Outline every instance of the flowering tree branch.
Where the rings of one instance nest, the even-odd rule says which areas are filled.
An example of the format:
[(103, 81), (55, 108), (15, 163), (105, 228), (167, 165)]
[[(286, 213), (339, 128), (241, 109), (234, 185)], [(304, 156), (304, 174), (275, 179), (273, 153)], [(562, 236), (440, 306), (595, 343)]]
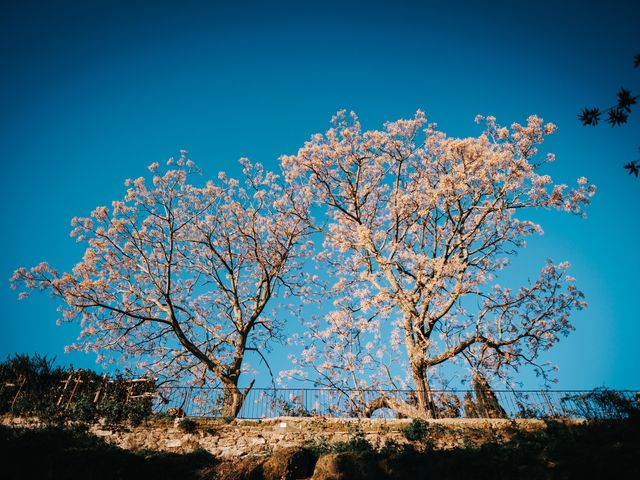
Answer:
[(74, 218), (72, 236), (88, 244), (83, 259), (69, 272), (60, 274), (45, 262), (31, 269), (19, 268), (12, 277), (13, 287), (25, 288), (22, 297), (32, 290), (43, 290), (62, 300), (61, 312), (65, 321), (78, 320), (82, 327), (80, 341), (72, 347), (99, 352), (110, 350), (136, 360), (138, 367), (161, 381), (221, 382), (225, 389), (223, 412), (227, 417), (237, 415), (247, 393), (238, 388), (246, 353), (263, 351), (273, 339), (278, 339), (283, 322), (266, 310), (273, 297), (304, 293), (307, 288), (300, 273), (307, 245), (308, 227), (292, 212), (290, 199), (294, 196), (276, 175), (243, 159), (244, 184), (220, 174), (218, 183), (209, 182), (203, 187), (196, 187), (187, 180), (199, 171), (183, 153), (164, 174), (157, 173), (159, 164), (149, 166), (154, 178), (149, 184), (144, 177), (125, 182), (129, 188), (123, 201), (113, 201), (111, 208), (97, 207), (88, 218)]
[[(596, 189), (583, 177), (572, 191), (565, 185), (553, 185), (550, 177), (537, 172), (554, 156), (537, 159), (537, 147), (556, 128), (532, 115), (525, 126), (514, 123), (510, 129), (498, 125), (493, 117), (476, 119), (487, 126), (479, 138), (450, 138), (427, 123), (421, 111), (412, 119), (385, 124), (385, 130), (363, 132), (356, 116), (340, 112), (334, 119), (334, 127), (325, 134), (314, 135), (295, 155), (281, 157), (286, 180), (301, 193), (300, 198), (315, 205), (320, 218), (308, 215), (304, 221), (324, 235), (324, 250), (315, 258), (325, 264), (335, 280), (330, 291), (336, 308), (326, 316), (309, 323), (302, 356), (293, 359), (298, 367), (311, 366), (317, 373), (316, 381), (343, 388), (380, 389), (393, 383), (388, 366), (406, 360), (405, 368), (418, 399), (413, 407), (404, 400), (406, 415), (415, 407), (426, 416), (433, 407), (429, 377), (438, 373), (435, 368), (461, 357), (475, 363), (474, 368), (504, 374), (507, 368), (531, 362), (570, 330), (569, 312), (585, 307), (583, 297), (566, 274), (567, 264), (547, 263), (536, 282), (514, 294), (508, 289), (490, 285), (496, 274), (508, 265), (508, 258), (525, 245), (525, 236), (543, 232), (538, 224), (522, 218), (526, 211), (545, 207), (582, 215)], [(362, 412), (370, 408), (360, 401)], [(396, 409), (404, 402), (396, 398)]]

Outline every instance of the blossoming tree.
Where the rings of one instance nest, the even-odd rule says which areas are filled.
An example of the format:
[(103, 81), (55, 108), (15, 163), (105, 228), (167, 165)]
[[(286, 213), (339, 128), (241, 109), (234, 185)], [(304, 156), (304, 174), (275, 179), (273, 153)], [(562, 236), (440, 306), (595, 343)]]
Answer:
[(189, 177), (197, 168), (183, 155), (163, 174), (157, 173), (158, 163), (149, 167), (154, 176), (150, 184), (142, 177), (125, 183), (130, 187), (123, 201), (115, 201), (110, 208), (98, 207), (86, 218), (74, 218), (72, 236), (88, 244), (84, 257), (70, 272), (60, 273), (44, 262), (29, 270), (20, 267), (12, 277), (13, 287), (26, 287), (23, 297), (31, 290), (45, 290), (62, 300), (61, 312), (64, 320), (79, 320), (83, 328), (78, 343), (71, 347), (99, 352), (113, 350), (137, 362), (138, 367), (162, 381), (180, 380), (200, 384), (220, 381), (225, 390), (221, 414), (236, 417), (253, 382), (242, 391), (239, 387), (245, 356), (250, 351), (262, 357), (268, 342), (280, 333), (282, 323), (266, 307), (276, 294), (300, 294), (305, 290), (300, 272), (308, 227), (290, 209), (293, 192), (283, 187), (277, 176), (243, 159), (245, 180), (243, 184), (220, 173), (218, 183), (209, 182), (200, 188), (189, 183)]
[[(361, 414), (369, 415), (377, 408), (388, 407), (410, 416), (430, 416), (434, 410), (431, 380), (445, 364), (462, 361), (478, 372), (489, 372), (507, 378), (510, 372), (527, 363), (545, 375), (545, 367), (538, 362), (538, 356), (571, 330), (570, 311), (584, 307), (583, 295), (566, 272), (569, 264), (546, 262), (538, 279), (515, 290), (494, 283), (495, 275), (509, 264), (509, 257), (525, 245), (525, 236), (542, 232), (541, 226), (526, 218), (527, 211), (546, 207), (581, 215), (596, 189), (581, 177), (575, 189), (553, 184), (551, 178), (538, 172), (553, 156), (538, 159), (537, 146), (556, 128), (531, 115), (526, 125), (513, 124), (510, 129), (498, 126), (493, 117), (475, 119), (487, 126), (478, 138), (450, 138), (427, 123), (420, 110), (413, 119), (387, 123), (382, 131), (363, 131), (357, 117), (340, 112), (327, 134), (316, 134), (295, 155), (281, 157), (286, 180), (302, 193), (299, 199), (316, 204), (317, 218), (306, 215), (306, 222), (324, 233), (324, 249), (318, 256), (335, 278), (331, 292), (335, 308), (327, 316), (308, 322), (304, 350), (295, 360), (297, 374), (308, 368), (315, 370), (317, 383), (361, 392), (350, 399)], [(406, 361), (408, 384), (415, 392), (411, 398), (386, 394), (383, 389), (398, 387), (400, 381), (392, 370), (403, 357)], [(375, 399), (363, 394), (369, 389), (378, 389)]]

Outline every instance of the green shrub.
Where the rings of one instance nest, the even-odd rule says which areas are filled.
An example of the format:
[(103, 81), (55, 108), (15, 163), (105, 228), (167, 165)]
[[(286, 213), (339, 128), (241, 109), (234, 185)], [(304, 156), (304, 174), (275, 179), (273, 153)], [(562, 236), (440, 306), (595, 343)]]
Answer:
[(139, 425), (151, 415), (150, 409), (144, 402), (136, 401), (127, 404), (127, 419), (131, 424), (135, 426)]
[[(32, 416), (37, 417), (46, 424), (59, 424), (69, 421), (90, 423), (101, 417), (112, 424), (124, 421), (138, 424), (153, 412), (151, 398), (143, 396), (154, 389), (153, 381), (133, 382), (119, 374), (110, 380), (91, 370), (54, 367), (54, 360), (38, 355), (33, 356), (16, 354), (0, 363), (0, 383), (4, 388), (0, 389), (0, 413), (10, 413), (15, 416)], [(130, 401), (132, 395), (136, 397), (134, 401)]]
[(198, 430), (198, 425), (196, 421), (193, 420), (188, 418), (183, 418), (178, 424), (178, 428), (182, 431), (186, 433), (193, 433)]
[(111, 425), (128, 422), (135, 426), (138, 425), (149, 416), (146, 406), (141, 402), (134, 402), (124, 403), (120, 401), (112, 399), (107, 399), (97, 403), (97, 412), (98, 416), (104, 419), (105, 423)]
[(90, 399), (86, 397), (83, 397), (71, 403), (66, 413), (71, 420), (88, 423), (95, 421), (97, 417), (97, 411), (96, 404)]
[(367, 440), (362, 432), (357, 432), (350, 438), (347, 441), (331, 443), (325, 436), (320, 436), (305, 444), (304, 448), (309, 451), (318, 456), (335, 453), (357, 453), (361, 454), (374, 453), (375, 449), (371, 443)]
[(123, 422), (126, 418), (126, 415), (124, 409), (124, 404), (111, 399), (107, 399), (100, 402), (97, 407), (97, 413), (103, 420), (107, 424), (115, 424)]
[(615, 418), (620, 419), (640, 417), (640, 409), (637, 403), (633, 399), (627, 398), (620, 392), (613, 391), (603, 387), (597, 388), (586, 394), (564, 396), (561, 401), (565, 409), (577, 416), (581, 417), (594, 419), (601, 418)]
[(405, 437), (406, 438), (411, 441), (418, 441), (424, 439), (428, 435), (429, 425), (427, 421), (420, 419), (413, 419), (410, 424), (403, 428), (402, 432)]
[(355, 436), (344, 442), (336, 442), (332, 447), (332, 453), (371, 453), (375, 450), (371, 443), (365, 438), (364, 434), (359, 434)]
[(310, 451), (317, 456), (328, 454), (333, 452), (333, 444), (331, 444), (325, 436), (320, 435), (320, 436), (313, 438), (314, 439), (308, 442), (302, 447)]
[(378, 450), (378, 453), (383, 457), (393, 457), (416, 452), (413, 446), (409, 444), (402, 444), (392, 439), (388, 439)]

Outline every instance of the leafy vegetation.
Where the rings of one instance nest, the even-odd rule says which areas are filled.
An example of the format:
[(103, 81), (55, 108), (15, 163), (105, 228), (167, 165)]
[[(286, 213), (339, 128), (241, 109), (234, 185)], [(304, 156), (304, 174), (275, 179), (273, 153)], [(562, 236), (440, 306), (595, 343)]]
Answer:
[[(391, 441), (378, 448), (372, 445), (356, 426), (349, 441), (332, 443), (325, 437), (306, 447), (315, 457), (330, 454), (340, 460), (334, 464), (351, 474), (344, 477), (353, 480), (364, 478), (424, 478), (427, 471), (430, 478), (448, 479), (455, 478), (493, 479), (592, 478), (638, 478), (640, 467), (636, 459), (640, 446), (640, 424), (634, 418), (576, 424), (546, 419), (547, 429), (535, 432), (514, 428), (506, 442), (487, 429), (478, 429), (469, 435), (484, 435), (489, 441), (479, 446), (471, 437), (464, 447), (442, 448), (434, 436), (457, 434), (455, 429), (431, 429), (422, 441), (405, 444)], [(149, 450), (131, 452), (112, 446), (102, 439), (89, 434), (83, 426), (50, 426), (34, 429), (0, 427), (0, 461), (3, 466), (3, 478), (28, 478), (103, 479), (176, 478), (193, 479), (236, 478), (273, 479), (259, 466), (265, 459), (248, 457), (222, 462), (200, 449), (188, 454), (163, 453)]]
[[(605, 113), (607, 117), (606, 122), (612, 127), (618, 127), (627, 123), (630, 114), (637, 102), (639, 95), (634, 95), (631, 91), (621, 87), (617, 94), (617, 102), (608, 108), (602, 109), (598, 107), (590, 108), (584, 108), (578, 116), (579, 121), (585, 126), (595, 126), (599, 124), (601, 114)], [(640, 172), (640, 160), (633, 160), (623, 166), (628, 170), (628, 175), (633, 175), (637, 178)], [(633, 68), (638, 68), (640, 65), (640, 52), (634, 56)]]
[(406, 438), (411, 441), (419, 441), (423, 439), (427, 436), (429, 429), (429, 425), (427, 421), (419, 419), (413, 419), (410, 424), (403, 429), (402, 432), (405, 437)]
[(101, 420), (110, 425), (128, 422), (136, 425), (152, 414), (150, 397), (130, 398), (135, 389), (149, 389), (149, 382), (132, 382), (121, 375), (108, 379), (90, 370), (76, 370), (54, 366), (54, 360), (37, 354), (33, 356), (17, 354), (0, 363), (0, 409), (0, 414), (10, 413), (15, 416), (36, 417), (46, 423), (60, 423), (71, 421), (90, 423)]
[(595, 389), (589, 393), (578, 395), (569, 395), (563, 398), (562, 400), (568, 410), (576, 416), (589, 419), (606, 418), (621, 419), (628, 418), (632, 418), (636, 419), (640, 417), (640, 404), (628, 398), (624, 397), (621, 393), (602, 387)]
[(198, 425), (196, 421), (193, 420), (188, 418), (185, 418), (180, 420), (178, 424), (178, 428), (182, 431), (186, 433), (193, 433), (198, 430)]
[(347, 441), (331, 442), (325, 437), (319, 437), (304, 447), (316, 455), (339, 453), (356, 453), (358, 454), (373, 453), (377, 450), (367, 439), (359, 424), (357, 424), (353, 427), (350, 426), (350, 436)]
[(130, 452), (111, 445), (100, 438), (87, 433), (82, 427), (71, 427), (49, 426), (35, 429), (13, 428), (0, 426), (0, 462), (4, 479), (27, 479), (62, 478), (70, 480), (107, 479), (138, 480), (142, 478), (169, 479), (189, 479), (212, 478), (204, 473), (217, 462), (212, 456), (201, 449), (189, 454), (179, 454), (151, 451)]

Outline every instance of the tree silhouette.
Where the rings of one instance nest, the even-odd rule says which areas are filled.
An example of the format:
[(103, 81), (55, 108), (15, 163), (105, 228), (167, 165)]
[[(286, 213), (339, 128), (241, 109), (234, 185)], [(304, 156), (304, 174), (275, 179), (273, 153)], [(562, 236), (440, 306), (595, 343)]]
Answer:
[[(633, 95), (631, 91), (621, 87), (617, 94), (617, 104), (603, 110), (597, 107), (593, 108), (584, 108), (578, 117), (584, 126), (595, 126), (599, 124), (602, 112), (606, 114), (606, 121), (613, 127), (617, 127), (627, 123), (629, 115), (632, 109), (632, 106), (637, 104), (638, 95)], [(623, 166), (628, 170), (629, 175), (634, 175), (638, 177), (640, 170), (640, 160), (634, 160)], [(634, 56), (634, 68), (640, 67), (640, 52)]]

